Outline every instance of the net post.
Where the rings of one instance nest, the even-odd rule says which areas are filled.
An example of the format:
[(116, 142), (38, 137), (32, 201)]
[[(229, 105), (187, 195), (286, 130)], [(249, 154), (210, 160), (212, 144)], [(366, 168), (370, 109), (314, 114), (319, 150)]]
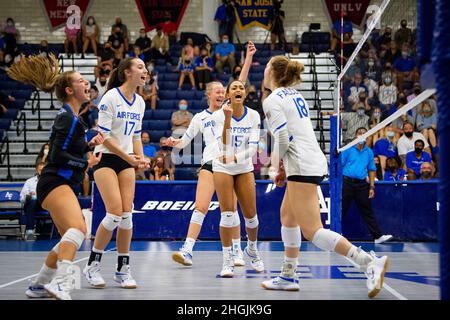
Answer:
[(330, 116), (330, 199), (331, 197), (330, 206), (330, 229), (342, 235), (341, 210), (342, 188), (342, 171), (341, 154), (337, 152), (339, 145), (340, 138), (340, 134), (337, 129), (338, 127), (339, 119), (337, 115)]

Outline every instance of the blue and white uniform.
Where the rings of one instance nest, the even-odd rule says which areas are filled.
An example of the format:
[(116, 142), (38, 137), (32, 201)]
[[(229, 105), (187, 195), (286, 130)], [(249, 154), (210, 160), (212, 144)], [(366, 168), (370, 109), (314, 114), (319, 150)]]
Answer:
[[(230, 134), (231, 138), (231, 145), (225, 146), (222, 145), (222, 134), (224, 125), (225, 117), (223, 110), (220, 110), (214, 113), (212, 117), (213, 127), (213, 132), (221, 151), (215, 158), (213, 162), (213, 172), (219, 172), (226, 173), (230, 175), (237, 175), (252, 172), (254, 169), (252, 158), (257, 150), (258, 143), (260, 139), (260, 116), (256, 111), (244, 106), (244, 114), (239, 118), (232, 117), (231, 122)], [(225, 164), (220, 161), (219, 157), (224, 154), (230, 157), (231, 156), (236, 155), (237, 162), (233, 163)], [(227, 149), (223, 150), (224, 146)]]
[(278, 149), (275, 145), (275, 152), (279, 152), (279, 159), (283, 159), (285, 169), (287, 177), (292, 176), (325, 176), (328, 172), (328, 167), (326, 158), (317, 141), (310, 117), (309, 107), (305, 99), (296, 89), (280, 87), (273, 91), (263, 102), (263, 107), (271, 134), (275, 137), (276, 143), (279, 143)]
[[(122, 150), (129, 154), (133, 154), (133, 140), (141, 140), (140, 136), (142, 128), (142, 121), (144, 117), (145, 109), (145, 103), (142, 97), (135, 93), (132, 101), (128, 101), (121, 92), (119, 88), (113, 88), (104, 94), (99, 105), (99, 116), (98, 123), (99, 129), (105, 136), (105, 140), (109, 138), (114, 138)], [(94, 152), (111, 153), (103, 144), (96, 147)]]

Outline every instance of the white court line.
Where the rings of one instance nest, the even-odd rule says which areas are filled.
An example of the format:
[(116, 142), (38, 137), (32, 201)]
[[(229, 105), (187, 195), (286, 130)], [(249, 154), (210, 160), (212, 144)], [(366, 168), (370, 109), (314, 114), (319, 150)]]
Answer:
[[(387, 292), (388, 291), (398, 299), (401, 300), (408, 300), (407, 298), (402, 295), (386, 283), (386, 281), (384, 281), (383, 284), (383, 288), (386, 288)], [(347, 257), (343, 256), (346, 260), (347, 260), (355, 267), (359, 269), (359, 265), (354, 262)]]
[[(2, 289), (11, 285), (27, 280), (37, 276), (39, 274), (38, 273), (31, 275), (14, 281), (1, 285), (0, 284), (0, 289)], [(76, 260), (73, 262), (74, 264), (77, 263), (87, 260), (89, 257), (90, 256)], [(111, 251), (116, 249), (115, 247), (110, 249), (109, 249), (104, 252), (106, 252)]]

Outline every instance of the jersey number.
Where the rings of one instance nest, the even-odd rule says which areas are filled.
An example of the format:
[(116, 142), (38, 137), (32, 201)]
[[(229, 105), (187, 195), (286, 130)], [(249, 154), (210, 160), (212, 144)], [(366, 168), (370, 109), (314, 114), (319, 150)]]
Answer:
[(308, 112), (308, 108), (306, 106), (305, 102), (302, 98), (298, 97), (293, 99), (299, 114), (300, 118), (308, 117), (309, 116)]
[(232, 137), (234, 147), (237, 148), (241, 146), (243, 142), (244, 136), (240, 135), (234, 135), (233, 138)]
[(135, 126), (135, 122), (129, 121), (127, 121), (125, 126), (124, 135), (131, 135)]

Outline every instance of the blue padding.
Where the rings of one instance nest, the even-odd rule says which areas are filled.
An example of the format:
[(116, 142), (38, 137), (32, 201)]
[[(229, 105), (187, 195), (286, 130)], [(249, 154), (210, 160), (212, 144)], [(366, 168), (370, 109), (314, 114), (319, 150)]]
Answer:
[(177, 90), (176, 93), (176, 97), (179, 99), (184, 99), (189, 101), (190, 100), (194, 99), (195, 95), (195, 92), (192, 90)]
[(172, 90), (160, 90), (158, 93), (158, 95), (161, 100), (176, 99), (177, 97), (176, 91)]
[(157, 120), (170, 120), (173, 112), (175, 110), (161, 110), (155, 109), (157, 110), (153, 110), (153, 112), (152, 119)]

